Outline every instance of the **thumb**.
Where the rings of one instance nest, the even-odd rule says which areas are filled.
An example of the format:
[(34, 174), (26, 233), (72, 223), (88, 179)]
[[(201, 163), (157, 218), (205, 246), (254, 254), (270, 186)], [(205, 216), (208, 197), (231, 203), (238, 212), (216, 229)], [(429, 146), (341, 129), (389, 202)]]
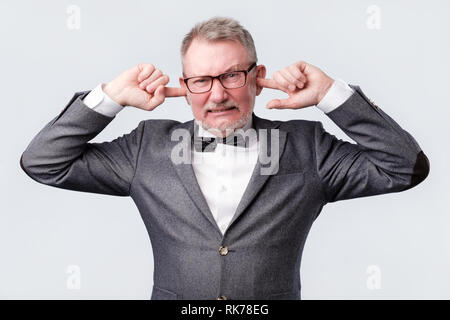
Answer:
[(266, 108), (271, 109), (282, 109), (287, 108), (292, 104), (289, 97), (286, 99), (275, 99), (270, 101), (266, 106)]
[(280, 99), (273, 99), (275, 100), (271, 100), (268, 104), (267, 102), (266, 108), (270, 109), (279, 107), (281, 104)]
[(155, 91), (154, 95), (151, 99), (150, 101), (150, 105), (153, 109), (154, 108), (158, 106), (164, 102), (165, 98), (164, 89), (164, 85), (159, 85)]

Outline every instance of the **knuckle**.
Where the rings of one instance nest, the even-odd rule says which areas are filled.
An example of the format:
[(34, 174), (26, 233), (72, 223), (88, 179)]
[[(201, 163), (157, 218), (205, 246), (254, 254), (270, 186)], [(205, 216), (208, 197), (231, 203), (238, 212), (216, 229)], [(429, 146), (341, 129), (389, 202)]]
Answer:
[(296, 80), (295, 74), (294, 76), (292, 73), (288, 73), (287, 76), (288, 80), (291, 82), (295, 82)]
[(284, 70), (282, 74), (286, 79), (290, 79), (291, 77), (290, 73), (288, 71)]
[(147, 77), (152, 73), (152, 69), (151, 68), (147, 66), (145, 69), (145, 76), (147, 76)]
[(274, 77), (273, 75), (274, 80), (280, 83), (282, 83), (282, 78), (279, 73), (275, 72), (277, 73), (274, 73)]

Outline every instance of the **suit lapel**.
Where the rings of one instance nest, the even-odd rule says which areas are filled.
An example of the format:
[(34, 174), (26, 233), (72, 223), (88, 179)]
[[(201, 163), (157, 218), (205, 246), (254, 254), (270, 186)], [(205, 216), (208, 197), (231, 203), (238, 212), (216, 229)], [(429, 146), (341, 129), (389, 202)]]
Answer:
[[(219, 233), (221, 237), (222, 235), (221, 231), (216, 222), (211, 212), (198, 183), (192, 165), (192, 156), (190, 151), (187, 156), (188, 159), (187, 163), (176, 164), (172, 161), (170, 161), (190, 197), (197, 207)], [(176, 125), (173, 130), (178, 129), (183, 129), (189, 131), (189, 137), (193, 137), (194, 131), (194, 121), (193, 120)], [(181, 142), (179, 141), (171, 141), (172, 130), (168, 136), (169, 142), (166, 152), (170, 160), (171, 158), (171, 153), (175, 146)], [(189, 143), (189, 147), (184, 149), (191, 150), (191, 146), (192, 138), (188, 141), (182, 141)]]
[[(260, 170), (264, 167), (258, 155), (258, 159), (246, 189), (239, 203), (235, 213), (228, 227), (228, 230), (232, 225), (246, 209), (259, 192), (271, 175), (262, 175)], [(272, 133), (271, 129), (279, 129), (279, 156), (278, 161), (280, 160), (285, 147), (286, 139), (286, 132), (278, 128), (280, 124), (270, 120), (257, 117), (253, 112), (253, 126), (257, 133), (259, 146), (261, 146), (260, 130), (267, 130), (267, 137), (266, 141), (267, 149), (267, 154), (271, 154), (272, 144)]]

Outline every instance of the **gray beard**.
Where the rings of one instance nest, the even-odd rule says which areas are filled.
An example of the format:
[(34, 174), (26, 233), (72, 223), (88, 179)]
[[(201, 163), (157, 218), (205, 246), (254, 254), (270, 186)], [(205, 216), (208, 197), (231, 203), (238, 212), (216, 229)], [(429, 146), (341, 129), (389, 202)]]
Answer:
[(200, 121), (197, 119), (195, 119), (196, 123), (204, 129), (212, 133), (213, 134), (220, 135), (220, 133), (225, 131), (227, 135), (237, 129), (244, 127), (249, 120), (249, 119), (252, 114), (253, 109), (251, 109), (239, 119), (234, 121), (227, 121), (221, 125), (217, 127), (210, 126), (210, 125), (205, 122)]

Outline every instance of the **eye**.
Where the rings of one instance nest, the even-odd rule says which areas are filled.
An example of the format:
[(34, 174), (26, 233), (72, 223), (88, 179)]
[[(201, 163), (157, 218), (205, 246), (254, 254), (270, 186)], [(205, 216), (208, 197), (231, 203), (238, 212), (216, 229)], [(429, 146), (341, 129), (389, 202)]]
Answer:
[(197, 86), (201, 86), (205, 85), (209, 83), (210, 79), (205, 77), (197, 77), (199, 78), (195, 78), (191, 80), (191, 82), (192, 84)]
[(238, 76), (238, 72), (231, 72), (224, 75), (225, 80), (226, 79), (230, 79), (234, 78)]

